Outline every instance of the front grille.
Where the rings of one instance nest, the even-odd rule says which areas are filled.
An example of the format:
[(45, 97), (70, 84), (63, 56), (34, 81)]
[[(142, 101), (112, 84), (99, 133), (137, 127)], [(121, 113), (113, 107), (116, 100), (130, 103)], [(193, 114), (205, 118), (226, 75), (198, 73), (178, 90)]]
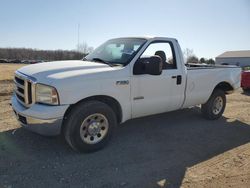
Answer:
[(29, 107), (34, 101), (33, 93), (34, 93), (33, 89), (33, 85), (34, 85), (32, 80), (26, 76), (21, 74), (16, 73), (14, 80), (15, 84), (15, 93), (18, 100), (18, 101), (26, 107)]

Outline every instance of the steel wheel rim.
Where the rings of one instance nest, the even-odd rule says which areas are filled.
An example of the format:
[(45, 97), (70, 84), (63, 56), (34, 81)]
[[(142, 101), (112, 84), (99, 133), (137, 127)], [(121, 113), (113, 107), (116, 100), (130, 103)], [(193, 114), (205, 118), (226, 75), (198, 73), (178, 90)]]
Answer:
[(103, 115), (99, 113), (95, 113), (90, 115), (84, 119), (80, 127), (80, 136), (83, 141), (88, 144), (95, 144), (101, 141), (106, 135), (108, 131), (109, 125), (107, 118)]
[(219, 96), (215, 98), (213, 105), (213, 113), (216, 115), (218, 115), (221, 111), (223, 107), (223, 98), (220, 96)]

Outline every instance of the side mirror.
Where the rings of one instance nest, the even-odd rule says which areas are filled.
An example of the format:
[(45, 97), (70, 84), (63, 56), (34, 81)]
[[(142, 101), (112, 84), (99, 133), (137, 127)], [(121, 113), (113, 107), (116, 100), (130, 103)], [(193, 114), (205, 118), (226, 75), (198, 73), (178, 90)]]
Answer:
[(149, 60), (145, 62), (145, 72), (146, 74), (155, 75), (161, 75), (162, 71), (162, 59), (158, 56), (151, 56), (151, 57), (147, 59)]
[(146, 74), (155, 75), (160, 75), (162, 72), (162, 59), (158, 56), (152, 56), (148, 58), (142, 58), (138, 59), (134, 66), (133, 70), (133, 74), (136, 75)]

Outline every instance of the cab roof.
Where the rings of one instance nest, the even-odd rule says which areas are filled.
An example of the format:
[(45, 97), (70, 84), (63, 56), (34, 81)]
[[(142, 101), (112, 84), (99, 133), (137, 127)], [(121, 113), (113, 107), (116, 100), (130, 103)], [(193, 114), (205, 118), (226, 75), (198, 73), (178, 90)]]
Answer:
[(176, 40), (177, 42), (177, 39), (173, 38), (166, 37), (162, 37), (148, 36), (133, 36), (131, 37), (124, 37), (112, 38), (115, 39), (139, 39), (154, 40)]

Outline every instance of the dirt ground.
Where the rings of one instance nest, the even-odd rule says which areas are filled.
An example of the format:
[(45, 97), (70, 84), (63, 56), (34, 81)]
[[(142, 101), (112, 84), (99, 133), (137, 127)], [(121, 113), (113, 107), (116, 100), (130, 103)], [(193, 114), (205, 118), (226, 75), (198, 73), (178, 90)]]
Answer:
[[(101, 187), (105, 188), (116, 187), (165, 187), (169, 188), (176, 187), (190, 188), (201, 187), (236, 187), (245, 188), (250, 187), (250, 94), (243, 94), (241, 90), (227, 97), (227, 105), (225, 113), (221, 119), (214, 121), (209, 121), (202, 118), (198, 108), (192, 108), (128, 121), (117, 128), (111, 141), (107, 147), (100, 151), (88, 154), (80, 154), (71, 150), (60, 136), (56, 137), (43, 137), (25, 130), (18, 125), (9, 106), (13, 83), (8, 76), (0, 82), (0, 188), (29, 187)], [(1, 72), (4, 68), (0, 66)]]
[(11, 81), (14, 75), (14, 71), (19, 68), (25, 65), (23, 64), (10, 64), (12, 63), (5, 64), (1, 63), (0, 66), (0, 78), (1, 82), (3, 80), (10, 80), (11, 78)]

